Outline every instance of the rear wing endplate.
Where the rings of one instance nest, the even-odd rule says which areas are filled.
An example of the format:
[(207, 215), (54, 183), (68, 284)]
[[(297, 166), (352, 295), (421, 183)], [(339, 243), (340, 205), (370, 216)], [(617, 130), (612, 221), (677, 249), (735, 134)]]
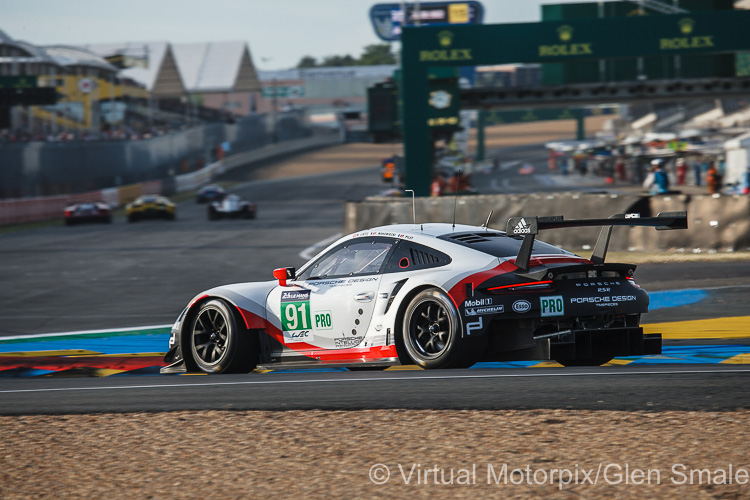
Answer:
[(524, 236), (524, 240), (516, 258), (516, 266), (528, 272), (532, 248), (536, 234), (541, 230), (574, 227), (586, 227), (603, 226), (590, 260), (596, 264), (602, 264), (605, 259), (613, 226), (639, 226), (654, 227), (658, 230), (668, 230), (687, 229), (687, 211), (659, 213), (656, 217), (640, 217), (640, 214), (616, 214), (604, 219), (582, 219), (564, 220), (564, 216), (530, 217), (517, 217), (509, 218), (506, 227), (506, 234), (510, 236)]

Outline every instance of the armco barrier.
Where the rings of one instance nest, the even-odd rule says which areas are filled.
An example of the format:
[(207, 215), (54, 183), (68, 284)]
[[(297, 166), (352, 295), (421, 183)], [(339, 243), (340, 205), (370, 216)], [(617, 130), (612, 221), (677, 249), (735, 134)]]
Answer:
[[(615, 250), (655, 251), (668, 249), (703, 250), (744, 250), (750, 248), (750, 196), (654, 196), (598, 194), (559, 193), (546, 194), (491, 195), (458, 197), (456, 201), (455, 222), (476, 225), (483, 224), (491, 209), (493, 213), (489, 227), (504, 230), (508, 217), (527, 215), (562, 215), (569, 219), (607, 217), (616, 213), (639, 213), (643, 216), (655, 215), (660, 212), (687, 210), (689, 229), (676, 231), (656, 231), (652, 228), (614, 228), (609, 248)], [(344, 231), (348, 233), (377, 226), (412, 222), (412, 202), (410, 198), (371, 198), (361, 202), (348, 202), (345, 208)], [(584, 254), (594, 246), (600, 228), (574, 228), (545, 231), (540, 238), (545, 241)], [(416, 223), (449, 222), (454, 220), (454, 199), (450, 197), (416, 199)]]

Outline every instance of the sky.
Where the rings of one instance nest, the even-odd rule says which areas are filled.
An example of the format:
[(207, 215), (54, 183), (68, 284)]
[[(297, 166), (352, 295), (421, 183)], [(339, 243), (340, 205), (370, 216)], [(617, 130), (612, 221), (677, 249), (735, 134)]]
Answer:
[[(294, 68), (303, 56), (309, 55), (319, 60), (326, 56), (351, 54), (356, 59), (366, 45), (383, 43), (375, 34), (369, 19), (369, 8), (376, 3), (401, 3), (393, 0), (378, 2), (363, 0), (121, 0), (117, 1), (89, 0), (0, 0), (0, 29), (13, 39), (40, 45), (62, 44), (71, 45), (130, 41), (137, 42), (166, 41), (174, 43), (195, 42), (244, 41), (248, 43), (255, 66), (262, 70)], [(574, 0), (480, 0), (485, 8), (485, 24), (513, 22), (533, 22), (541, 20), (541, 3), (570, 3)]]

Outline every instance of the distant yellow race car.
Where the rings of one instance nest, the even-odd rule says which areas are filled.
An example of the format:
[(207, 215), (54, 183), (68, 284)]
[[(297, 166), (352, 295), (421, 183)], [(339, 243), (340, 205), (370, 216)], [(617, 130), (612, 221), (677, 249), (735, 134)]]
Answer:
[(135, 222), (141, 219), (150, 218), (164, 218), (173, 221), (176, 217), (176, 206), (166, 197), (155, 195), (143, 195), (132, 202), (126, 205), (126, 213), (128, 222)]

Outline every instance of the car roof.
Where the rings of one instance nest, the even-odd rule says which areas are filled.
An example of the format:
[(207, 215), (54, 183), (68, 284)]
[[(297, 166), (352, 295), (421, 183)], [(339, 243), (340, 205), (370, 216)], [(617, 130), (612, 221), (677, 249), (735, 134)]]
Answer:
[(504, 234), (504, 232), (489, 228), (485, 228), (478, 226), (460, 224), (440, 223), (419, 223), (417, 224), (396, 224), (385, 226), (381, 226), (356, 232), (351, 237), (376, 236), (386, 236), (397, 237), (410, 236), (414, 238), (420, 238), (435, 239), (442, 236), (467, 232), (479, 232), (490, 231), (499, 232)]

